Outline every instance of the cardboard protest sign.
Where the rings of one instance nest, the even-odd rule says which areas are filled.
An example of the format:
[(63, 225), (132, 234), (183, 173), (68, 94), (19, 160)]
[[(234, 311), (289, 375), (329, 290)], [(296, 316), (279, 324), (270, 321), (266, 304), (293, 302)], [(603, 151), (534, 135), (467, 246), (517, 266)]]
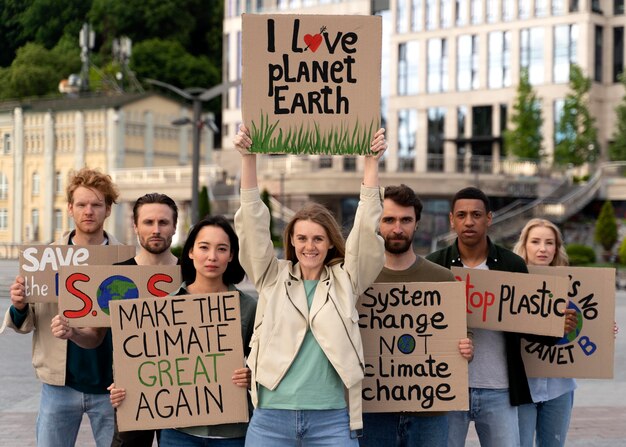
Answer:
[(404, 283), (403, 284), (375, 283), (360, 297), (358, 306), (365, 361), (365, 378), (363, 382), (363, 412), (388, 412), (409, 411), (413, 412), (463, 410), (468, 409), (468, 363), (458, 352), (459, 340), (467, 337), (464, 291), (463, 284), (452, 282)]
[(115, 245), (80, 246), (74, 245), (25, 245), (19, 247), (19, 265), (20, 275), (25, 278), (25, 294), (28, 302), (57, 302), (58, 296), (58, 271), (61, 266), (104, 265), (110, 265), (117, 262), (123, 261), (135, 256), (136, 251), (135, 246)]
[(223, 293), (190, 295), (115, 301), (111, 303), (111, 327), (113, 339), (114, 374), (115, 386), (126, 389), (126, 398), (117, 409), (117, 420), (120, 431), (166, 428), (244, 422), (248, 421), (247, 390), (232, 383), (231, 378), (234, 370), (244, 367), (243, 345), (241, 331), (239, 292), (231, 291)]
[(111, 301), (150, 297), (163, 297), (177, 290), (182, 282), (180, 266), (141, 266), (126, 265), (103, 268), (99, 266), (61, 267), (59, 271), (59, 312), (68, 319), (71, 327), (107, 327), (111, 326), (109, 307)]
[(613, 378), (614, 360), (614, 337), (613, 328), (615, 316), (615, 268), (567, 267), (541, 267), (529, 266), (529, 270), (534, 273), (559, 275), (569, 279), (569, 307), (576, 310), (578, 321), (576, 329), (566, 335), (554, 346), (548, 346), (522, 339), (522, 354), (526, 372), (529, 377)]
[(470, 328), (476, 328), (554, 336), (561, 337), (564, 329), (564, 313), (567, 303), (567, 280), (553, 275), (538, 275), (487, 270), (452, 267), (451, 269), (457, 280), (465, 283), (467, 307), (467, 323)]
[(364, 154), (369, 152), (371, 140), (380, 125), (382, 19), (377, 16), (265, 14), (261, 15), (242, 14), (242, 110), (243, 120), (250, 132), (253, 143), (250, 151), (267, 153), (342, 154)]

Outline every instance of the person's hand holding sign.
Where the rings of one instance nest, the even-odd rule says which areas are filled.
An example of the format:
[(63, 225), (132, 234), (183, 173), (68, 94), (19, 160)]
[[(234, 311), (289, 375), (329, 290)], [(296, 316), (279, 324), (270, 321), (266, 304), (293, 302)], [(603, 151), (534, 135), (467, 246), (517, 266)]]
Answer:
[(472, 339), (468, 338), (464, 338), (459, 341), (459, 352), (463, 358), (464, 358), (469, 362), (471, 362), (473, 358), (474, 352), (473, 344)]
[(12, 305), (19, 311), (23, 311), (27, 305), (25, 298), (25, 282), (24, 277), (18, 275), (13, 283), (10, 288), (10, 294)]
[(232, 379), (233, 384), (238, 385), (236, 386), (247, 388), (249, 389), (251, 384), (251, 370), (245, 366), (244, 368), (236, 369), (233, 374)]
[(117, 408), (124, 400), (126, 396), (125, 393), (125, 389), (120, 388), (116, 388), (115, 383), (113, 383), (106, 389), (110, 391), (110, 401), (113, 408)]
[(51, 330), (53, 335), (58, 338), (68, 340), (74, 335), (74, 330), (69, 325), (69, 321), (65, 318), (60, 315), (56, 315), (52, 320), (51, 325)]
[(565, 318), (564, 333), (567, 334), (575, 330), (578, 324), (577, 314), (575, 310), (568, 307), (565, 311)]

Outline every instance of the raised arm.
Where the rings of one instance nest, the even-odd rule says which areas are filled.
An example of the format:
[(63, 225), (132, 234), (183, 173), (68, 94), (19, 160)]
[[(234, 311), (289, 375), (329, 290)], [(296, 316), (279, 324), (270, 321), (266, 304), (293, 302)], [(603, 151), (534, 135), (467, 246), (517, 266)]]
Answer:
[(242, 157), (241, 174), (241, 183), (240, 185), (241, 189), (250, 189), (258, 187), (257, 175), (256, 154), (249, 153), (249, 150), (252, 144), (252, 140), (250, 139), (249, 132), (245, 125), (241, 124), (240, 129), (233, 141), (237, 150), (239, 151)]
[(364, 170), (363, 185), (367, 187), (377, 187), (379, 184), (378, 169), (379, 161), (387, 148), (387, 144), (385, 138), (385, 129), (383, 127), (377, 131), (372, 140), (370, 149), (374, 153), (371, 155), (366, 155), (364, 162)]

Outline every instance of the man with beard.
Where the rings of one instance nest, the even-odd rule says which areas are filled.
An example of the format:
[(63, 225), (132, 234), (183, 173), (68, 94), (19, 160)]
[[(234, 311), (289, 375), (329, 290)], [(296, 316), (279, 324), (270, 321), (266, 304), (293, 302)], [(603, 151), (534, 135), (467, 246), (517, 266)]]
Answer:
[[(140, 247), (136, 256), (115, 265), (175, 265), (179, 263), (179, 259), (171, 253), (170, 248), (176, 230), (178, 214), (178, 209), (174, 201), (167, 195), (156, 193), (149, 193), (137, 199), (133, 208), (133, 225)], [(158, 440), (159, 430), (140, 430), (119, 432), (116, 420), (115, 431), (111, 447), (152, 447), (155, 433)], [(108, 390), (115, 388), (113, 383)]]
[[(84, 414), (88, 414), (96, 447), (109, 447), (113, 432), (114, 418), (112, 408), (108, 401), (107, 386), (112, 380), (112, 347), (110, 331), (106, 330), (96, 331), (91, 328), (69, 328), (67, 320), (59, 316), (57, 303), (27, 303), (24, 277), (18, 276), (10, 289), (12, 304), (7, 312), (0, 333), (8, 326), (19, 333), (32, 333), (32, 361), (37, 376), (42, 382), (41, 398), (36, 424), (37, 446), (70, 447), (75, 445), (76, 439)], [(114, 236), (104, 231), (104, 223), (118, 197), (119, 193), (110, 176), (93, 169), (84, 168), (70, 175), (66, 189), (68, 212), (74, 223), (75, 229), (67, 232), (51, 245), (120, 245)]]
[[(385, 187), (383, 210), (379, 231), (385, 242), (385, 264), (376, 281), (378, 283), (397, 283), (449, 281), (455, 281), (453, 274), (447, 269), (418, 256), (413, 249), (413, 239), (421, 216), (422, 204), (412, 189), (405, 185)], [(442, 447), (447, 446), (448, 423), (446, 413), (442, 412), (415, 413), (404, 412), (400, 413), (365, 413), (363, 417), (364, 423), (363, 436), (360, 440), (360, 447), (388, 446), (393, 447), (409, 446)], [(471, 339), (465, 338), (459, 341), (459, 353), (469, 361), (474, 353)]]

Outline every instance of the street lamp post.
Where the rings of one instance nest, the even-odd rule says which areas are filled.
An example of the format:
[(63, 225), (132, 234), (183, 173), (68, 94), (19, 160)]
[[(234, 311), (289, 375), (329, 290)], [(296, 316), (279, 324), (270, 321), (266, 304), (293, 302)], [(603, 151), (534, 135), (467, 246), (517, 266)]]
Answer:
[(188, 117), (175, 120), (171, 124), (178, 125), (192, 124), (193, 128), (192, 141), (192, 157), (191, 222), (193, 226), (198, 220), (199, 190), (200, 141), (201, 130), (206, 124), (214, 132), (219, 131), (212, 120), (202, 120), (202, 102), (208, 101), (224, 93), (228, 88), (240, 85), (240, 80), (235, 81), (218, 85), (209, 89), (197, 88), (190, 88), (183, 90), (170, 84), (160, 81), (152, 79), (145, 79), (148, 83), (165, 88), (192, 102), (193, 117), (190, 120)]

